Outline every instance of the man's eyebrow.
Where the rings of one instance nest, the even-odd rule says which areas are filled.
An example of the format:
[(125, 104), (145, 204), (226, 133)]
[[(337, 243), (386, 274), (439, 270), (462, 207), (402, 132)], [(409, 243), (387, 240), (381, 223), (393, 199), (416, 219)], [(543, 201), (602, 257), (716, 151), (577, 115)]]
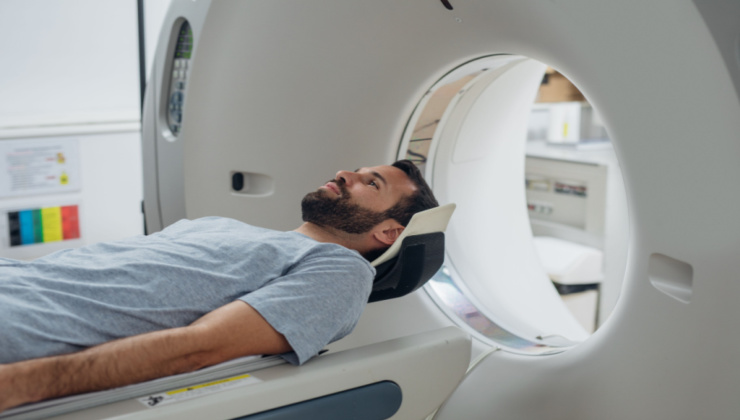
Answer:
[(387, 182), (385, 178), (379, 173), (375, 171), (370, 172), (376, 177), (382, 181), (383, 183), (387, 185)]

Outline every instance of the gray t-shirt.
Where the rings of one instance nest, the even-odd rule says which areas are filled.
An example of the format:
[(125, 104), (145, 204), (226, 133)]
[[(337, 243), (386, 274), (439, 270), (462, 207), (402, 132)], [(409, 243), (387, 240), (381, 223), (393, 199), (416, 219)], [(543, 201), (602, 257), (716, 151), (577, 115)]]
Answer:
[(57, 252), (30, 262), (0, 259), (0, 363), (78, 351), (107, 341), (157, 330), (188, 325), (205, 314), (239, 298), (254, 307), (276, 330), (285, 336), (296, 354), (284, 355), (291, 363), (301, 364), (315, 355), (328, 343), (347, 335), (355, 326), (367, 301), (375, 272), (371, 265), (356, 252), (336, 244), (320, 243), (297, 232), (281, 232), (255, 227), (232, 219), (209, 217), (191, 221), (183, 219), (159, 233)]

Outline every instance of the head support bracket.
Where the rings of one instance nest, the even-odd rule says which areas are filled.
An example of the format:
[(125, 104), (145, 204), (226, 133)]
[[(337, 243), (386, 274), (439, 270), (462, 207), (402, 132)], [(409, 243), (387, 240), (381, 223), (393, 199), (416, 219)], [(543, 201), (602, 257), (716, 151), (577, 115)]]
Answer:
[(376, 274), (369, 302), (384, 300), (402, 296), (412, 292), (427, 282), (441, 266), (444, 260), (444, 231), (455, 208), (455, 204), (448, 204), (415, 214), (398, 239), (386, 252), (371, 263), (376, 269)]

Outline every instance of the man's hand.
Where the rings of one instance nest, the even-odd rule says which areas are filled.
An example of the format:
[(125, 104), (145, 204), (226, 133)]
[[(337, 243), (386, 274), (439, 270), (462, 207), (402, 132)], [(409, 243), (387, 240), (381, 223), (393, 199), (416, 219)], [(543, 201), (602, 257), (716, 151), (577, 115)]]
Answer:
[(171, 375), (192, 371), (241, 356), (260, 354), (276, 354), (290, 351), (291, 347), (285, 338), (279, 333), (255, 310), (245, 302), (235, 301), (207, 314), (189, 326), (143, 334), (106, 343), (77, 353), (36, 359), (0, 366), (0, 412), (18, 405), (68, 395), (103, 390)]

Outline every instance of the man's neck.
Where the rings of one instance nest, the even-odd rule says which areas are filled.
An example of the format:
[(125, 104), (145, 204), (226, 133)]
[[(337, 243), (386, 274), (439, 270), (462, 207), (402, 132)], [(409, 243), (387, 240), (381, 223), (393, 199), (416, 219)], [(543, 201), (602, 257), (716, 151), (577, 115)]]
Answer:
[(347, 248), (355, 250), (364, 255), (369, 250), (366, 235), (360, 234), (351, 234), (332, 228), (320, 226), (310, 222), (306, 222), (294, 230), (319, 242), (328, 243), (333, 243), (341, 245)]

